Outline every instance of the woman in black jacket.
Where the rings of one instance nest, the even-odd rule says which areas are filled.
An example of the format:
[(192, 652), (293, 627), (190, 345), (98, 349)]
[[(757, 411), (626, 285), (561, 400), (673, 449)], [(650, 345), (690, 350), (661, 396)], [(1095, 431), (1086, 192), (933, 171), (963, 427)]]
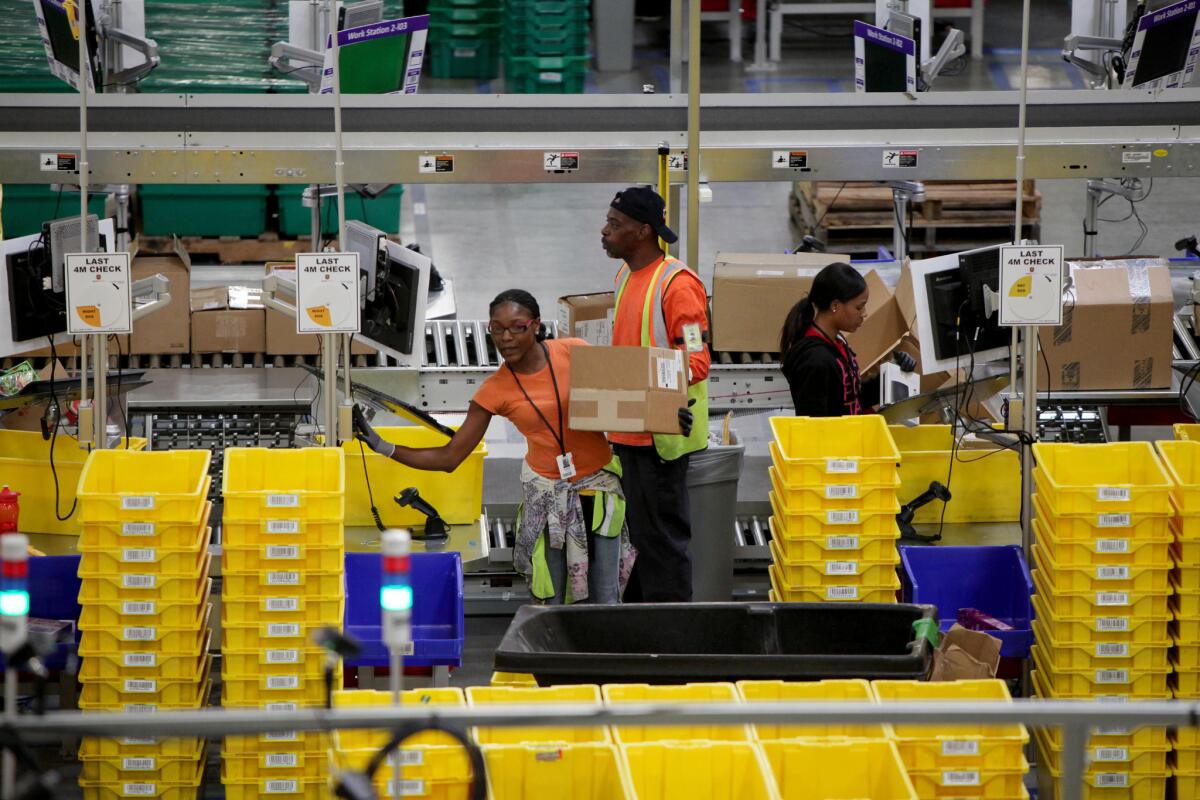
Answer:
[[(834, 263), (823, 268), (815, 278), (809, 294), (798, 302), (789, 313), (781, 333), (780, 351), (783, 358), (783, 372), (789, 384), (796, 415), (820, 417), (866, 414), (879, 402), (879, 377), (862, 382), (854, 352), (842, 334), (857, 332), (865, 320), (869, 292), (862, 274), (846, 263)], [(910, 372), (915, 365), (908, 354), (896, 353), (902, 369)]]

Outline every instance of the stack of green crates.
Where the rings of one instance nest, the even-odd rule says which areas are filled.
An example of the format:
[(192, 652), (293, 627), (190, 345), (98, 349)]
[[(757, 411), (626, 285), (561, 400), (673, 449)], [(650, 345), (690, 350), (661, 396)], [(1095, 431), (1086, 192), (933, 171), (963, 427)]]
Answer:
[(514, 93), (582, 93), (588, 67), (589, 13), (590, 3), (586, 0), (506, 0), (505, 77), (507, 91)]
[(428, 9), (430, 17), (427, 70), (432, 77), (489, 80), (498, 77), (502, 5), (502, 0), (430, 0)]

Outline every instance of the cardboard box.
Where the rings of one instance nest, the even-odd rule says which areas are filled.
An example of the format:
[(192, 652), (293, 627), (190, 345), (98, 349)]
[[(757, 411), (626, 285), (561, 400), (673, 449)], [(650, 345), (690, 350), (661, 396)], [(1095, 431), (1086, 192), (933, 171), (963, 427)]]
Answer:
[(265, 318), (263, 309), (249, 309), (243, 310), (220, 309), (194, 312), (191, 316), (191, 348), (193, 353), (265, 353)]
[(995, 678), (1000, 659), (1001, 641), (983, 632), (969, 630), (956, 623), (942, 636), (939, 646), (934, 653), (931, 681), (950, 681)]
[(558, 299), (558, 321), (560, 328), (560, 335), (581, 338), (595, 346), (610, 346), (612, 342), (612, 327), (615, 311), (615, 292), (583, 294), (565, 296)]
[(161, 274), (167, 279), (171, 299), (166, 306), (134, 322), (128, 350), (132, 354), (181, 354), (190, 352), (190, 275), (191, 263), (187, 253), (178, 240), (173, 239), (173, 253), (153, 256), (136, 256), (132, 261), (132, 277), (135, 281)]
[(781, 331), (788, 312), (809, 291), (813, 279), (822, 267), (839, 261), (848, 262), (850, 256), (830, 253), (763, 254), (726, 253), (719, 252), (715, 260), (712, 290), (712, 328), (713, 350), (717, 352), (778, 352)]
[(210, 287), (212, 288), (192, 289), (189, 293), (189, 310), (194, 312), (223, 309), (228, 308), (228, 287)]
[(866, 310), (867, 317), (860, 329), (846, 337), (855, 353), (861, 373), (865, 374), (873, 371), (883, 359), (891, 354), (907, 331), (903, 316), (892, 292), (875, 270), (868, 270), (863, 274), (870, 294)]
[[(1068, 262), (1072, 286), (1065, 291), (1064, 324), (1057, 328), (1039, 328), (1039, 339), (1050, 371), (1049, 390), (1088, 390), (1165, 388), (1171, 386), (1174, 302), (1169, 267), (1163, 258), (1143, 258), (1135, 259)], [(1045, 388), (1045, 365), (1039, 368), (1039, 389)]]
[(684, 353), (675, 349), (627, 347), (578, 347), (571, 350), (571, 386), (569, 406), (569, 425), (576, 430), (643, 433), (680, 433), (677, 411), (688, 403)]
[[(300, 334), (296, 332), (296, 323), (295, 319), (268, 307), (265, 311), (265, 346), (267, 355), (317, 355), (320, 351), (318, 334)], [(376, 349), (356, 339), (352, 344), (352, 355), (367, 355), (377, 353)]]

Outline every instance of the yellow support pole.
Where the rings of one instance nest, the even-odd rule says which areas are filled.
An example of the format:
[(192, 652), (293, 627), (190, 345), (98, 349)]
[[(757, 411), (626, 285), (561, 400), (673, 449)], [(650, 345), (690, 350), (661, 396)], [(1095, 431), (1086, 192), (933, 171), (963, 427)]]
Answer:
[[(664, 201), (665, 207), (664, 212), (666, 219), (670, 219), (669, 176), (669, 166), (668, 162), (669, 146), (663, 141), (658, 148), (658, 184), (657, 191)], [(660, 238), (659, 243), (661, 250), (665, 253), (669, 252), (669, 244)]]

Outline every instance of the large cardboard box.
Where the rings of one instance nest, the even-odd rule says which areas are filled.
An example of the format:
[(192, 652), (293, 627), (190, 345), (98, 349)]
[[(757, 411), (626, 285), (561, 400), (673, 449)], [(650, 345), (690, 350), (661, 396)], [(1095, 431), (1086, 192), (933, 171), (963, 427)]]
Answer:
[(195, 353), (265, 353), (265, 315), (259, 290), (242, 287), (218, 287), (210, 289), (199, 289), (191, 292), (191, 350)]
[(167, 280), (171, 299), (166, 306), (134, 322), (129, 349), (132, 354), (182, 354), (190, 352), (190, 275), (191, 263), (187, 253), (178, 240), (174, 238), (172, 252), (167, 254), (135, 257), (132, 262), (132, 277), (136, 281), (161, 273)]
[[(1072, 285), (1065, 291), (1064, 324), (1056, 328), (1039, 328), (1039, 338), (1050, 373), (1050, 391), (1165, 388), (1171, 386), (1174, 302), (1168, 262), (1159, 258), (1134, 259), (1068, 262)], [(1039, 369), (1039, 389), (1043, 386), (1046, 371)]]
[[(274, 309), (268, 307), (265, 311), (265, 332), (266, 354), (271, 355), (317, 355), (320, 351), (319, 334), (299, 334), (296, 330), (296, 319)], [(266, 272), (267, 276), (274, 274), (294, 282), (294, 265), (269, 265)], [(356, 339), (352, 344), (352, 355), (364, 355), (376, 353), (376, 349)]]
[(577, 430), (619, 432), (680, 433), (677, 411), (687, 405), (684, 351), (660, 348), (620, 347), (578, 347), (571, 350), (571, 386), (569, 406), (569, 426)]
[(612, 342), (612, 328), (615, 311), (615, 292), (610, 292), (570, 295), (558, 298), (558, 319), (561, 336), (581, 338), (596, 346), (610, 346)]
[(783, 324), (790, 309), (809, 291), (813, 279), (822, 267), (839, 261), (847, 262), (850, 256), (830, 253), (763, 254), (727, 253), (719, 252), (715, 260), (712, 290), (712, 330), (713, 350), (717, 352), (777, 352)]

